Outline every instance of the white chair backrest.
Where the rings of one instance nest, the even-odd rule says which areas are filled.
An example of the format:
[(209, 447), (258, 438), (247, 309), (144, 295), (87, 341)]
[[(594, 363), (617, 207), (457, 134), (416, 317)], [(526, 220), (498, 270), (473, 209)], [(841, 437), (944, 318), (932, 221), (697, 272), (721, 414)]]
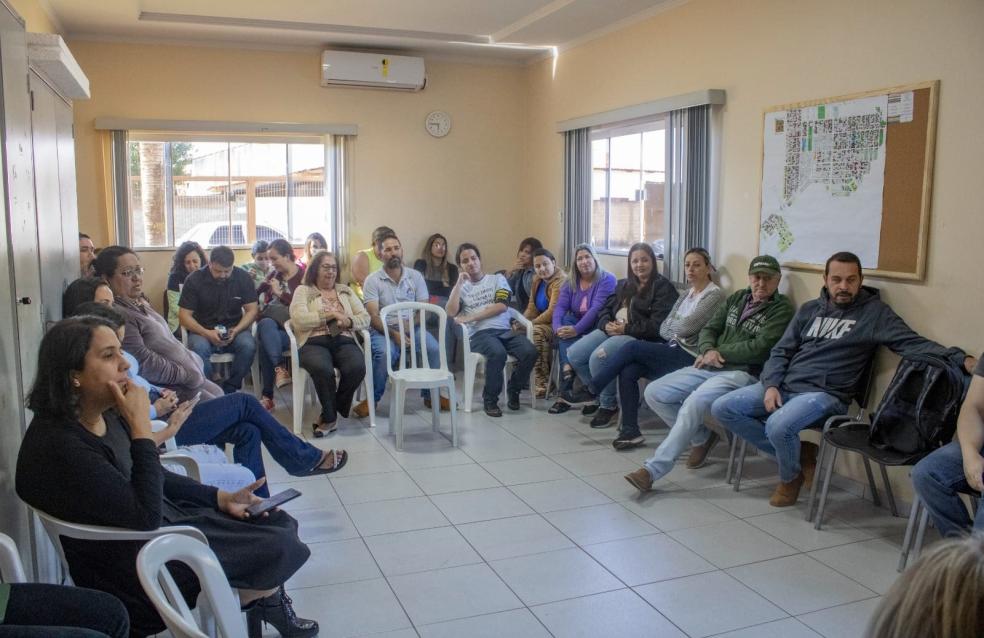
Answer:
[(27, 582), (26, 575), (18, 551), (16, 544), (13, 539), (5, 534), (0, 533), (0, 580), (4, 583), (22, 583)]
[(61, 541), (61, 537), (65, 537), (83, 540), (106, 541), (141, 540), (149, 540), (164, 534), (180, 534), (194, 538), (207, 544), (207, 539), (201, 531), (193, 527), (187, 526), (171, 526), (149, 531), (142, 531), (113, 527), (70, 523), (52, 516), (38, 509), (34, 509), (51, 541), (57, 551), (66, 575), (70, 572)]
[[(447, 317), (446, 312), (440, 307), (433, 304), (417, 302), (401, 302), (383, 307), (380, 311), (380, 319), (383, 324), (386, 347), (386, 359), (388, 373), (393, 374), (391, 350), (395, 346), (389, 334), (399, 325), (405, 340), (399, 359), (399, 370), (423, 368), (430, 368), (426, 346), (427, 320), (429, 314), (436, 315), (438, 324), (440, 370), (448, 371), (445, 345)], [(409, 335), (413, 335), (413, 338), (405, 339)]]
[[(161, 420), (151, 420), (152, 432), (156, 433), (164, 429), (168, 426), (168, 422)], [(171, 452), (175, 451), (177, 447), (173, 436), (163, 442), (166, 451)]]
[(166, 565), (170, 561), (178, 561), (190, 567), (197, 577), (210, 611), (214, 614), (218, 636), (225, 638), (241, 638), (247, 635), (242, 619), (239, 603), (229, 584), (222, 567), (212, 550), (206, 544), (188, 537), (174, 534), (166, 534), (150, 541), (140, 551), (137, 558), (137, 572), (141, 585), (170, 632), (177, 638), (205, 638), (208, 634), (200, 628), (194, 616), (183, 598)]

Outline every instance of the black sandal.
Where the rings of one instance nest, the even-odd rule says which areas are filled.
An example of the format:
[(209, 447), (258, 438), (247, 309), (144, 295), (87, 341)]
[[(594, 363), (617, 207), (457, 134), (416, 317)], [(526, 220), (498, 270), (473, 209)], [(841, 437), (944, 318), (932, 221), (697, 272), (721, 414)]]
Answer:
[[(304, 476), (313, 476), (334, 473), (341, 469), (347, 463), (348, 455), (346, 451), (330, 449), (325, 454), (317, 466), (308, 472), (299, 475)], [(333, 462), (331, 467), (326, 468), (322, 466), (330, 453), (332, 456)]]
[(548, 409), (548, 414), (561, 414), (566, 412), (572, 409), (572, 406), (568, 403), (564, 401), (558, 400)]

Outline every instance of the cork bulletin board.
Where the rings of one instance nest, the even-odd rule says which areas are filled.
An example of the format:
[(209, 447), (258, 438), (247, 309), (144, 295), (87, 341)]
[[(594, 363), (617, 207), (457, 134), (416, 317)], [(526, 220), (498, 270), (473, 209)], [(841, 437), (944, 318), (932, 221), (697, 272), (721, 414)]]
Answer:
[(851, 250), (860, 254), (868, 275), (909, 280), (923, 280), (925, 276), (934, 162), (939, 80), (769, 107), (763, 113), (763, 175), (759, 241), (761, 253), (774, 254), (786, 267), (822, 272), (824, 257), (838, 250)]

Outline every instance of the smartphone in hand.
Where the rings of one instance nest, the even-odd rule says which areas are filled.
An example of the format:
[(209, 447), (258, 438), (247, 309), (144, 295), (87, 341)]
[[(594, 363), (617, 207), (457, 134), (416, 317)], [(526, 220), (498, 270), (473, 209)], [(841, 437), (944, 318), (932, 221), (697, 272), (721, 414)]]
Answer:
[(251, 518), (255, 518), (276, 508), (283, 504), (301, 496), (301, 493), (295, 489), (290, 488), (268, 498), (247, 508), (246, 512)]

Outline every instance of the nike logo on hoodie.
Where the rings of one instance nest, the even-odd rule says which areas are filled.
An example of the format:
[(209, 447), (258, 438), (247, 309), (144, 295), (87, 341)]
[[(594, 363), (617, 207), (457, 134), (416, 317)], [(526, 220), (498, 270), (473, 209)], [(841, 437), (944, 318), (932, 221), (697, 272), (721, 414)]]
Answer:
[(806, 334), (806, 337), (830, 339), (839, 339), (851, 331), (852, 327), (858, 322), (856, 320), (846, 319), (842, 319), (834, 317), (818, 317), (814, 318), (812, 325)]

